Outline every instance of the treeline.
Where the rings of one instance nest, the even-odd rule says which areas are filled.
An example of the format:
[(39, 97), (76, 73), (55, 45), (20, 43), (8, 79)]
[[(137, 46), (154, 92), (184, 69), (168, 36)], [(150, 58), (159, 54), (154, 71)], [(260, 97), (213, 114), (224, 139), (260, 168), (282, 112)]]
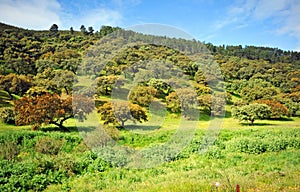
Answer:
[(275, 63), (279, 62), (290, 63), (296, 64), (298, 69), (300, 65), (300, 52), (294, 51), (286, 51), (276, 48), (265, 47), (249, 46), (242, 47), (241, 45), (236, 46), (230, 45), (225, 46), (225, 45), (220, 46), (216, 46), (210, 43), (206, 43), (207, 48), (214, 54), (219, 54), (229, 56), (234, 56), (242, 58), (246, 58), (252, 60), (265, 60), (271, 63)]

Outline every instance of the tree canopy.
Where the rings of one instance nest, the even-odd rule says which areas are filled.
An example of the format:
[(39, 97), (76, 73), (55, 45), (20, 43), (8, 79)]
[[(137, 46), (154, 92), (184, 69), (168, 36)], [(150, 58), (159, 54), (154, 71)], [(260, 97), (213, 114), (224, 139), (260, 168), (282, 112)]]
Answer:
[(94, 103), (89, 99), (83, 96), (79, 96), (75, 98), (72, 104), (72, 97), (63, 98), (56, 94), (51, 94), (47, 93), (40, 96), (32, 97), (24, 97), (21, 99), (15, 101), (16, 123), (18, 125), (32, 125), (32, 129), (34, 130), (38, 129), (42, 125), (53, 124), (57, 126), (64, 131), (69, 131), (63, 124), (66, 120), (77, 116), (83, 121), (86, 115), (92, 112), (94, 107)]
[(248, 104), (250, 105), (238, 106), (233, 108), (232, 110), (232, 114), (233, 118), (235, 118), (241, 121), (249, 121), (252, 126), (254, 122), (254, 121), (258, 119), (265, 119), (269, 117), (270, 117), (271, 111), (270, 107), (269, 107), (265, 104)]
[(131, 121), (136, 122), (136, 121), (140, 122), (147, 121), (148, 119), (146, 112), (147, 111), (140, 106), (126, 101), (117, 101), (115, 102), (108, 102), (104, 104), (98, 108), (98, 114), (99, 112), (101, 118), (104, 122), (104, 124), (108, 124), (110, 123), (124, 127), (126, 121), (130, 120)]

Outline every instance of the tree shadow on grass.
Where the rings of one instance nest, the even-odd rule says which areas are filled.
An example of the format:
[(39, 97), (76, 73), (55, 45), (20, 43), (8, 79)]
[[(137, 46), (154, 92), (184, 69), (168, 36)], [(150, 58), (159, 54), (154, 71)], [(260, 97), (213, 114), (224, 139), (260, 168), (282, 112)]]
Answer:
[(161, 126), (157, 126), (143, 125), (145, 126), (141, 125), (125, 125), (124, 128), (121, 129), (130, 130), (139, 130), (148, 131), (152, 131), (157, 130), (161, 128)]
[(225, 118), (231, 118), (232, 117), (232, 113), (230, 111), (226, 110), (225, 113)]
[(283, 117), (279, 118), (274, 118), (270, 120), (277, 121), (285, 121), (283, 122), (288, 121), (295, 121), (291, 118), (286, 117)]
[(78, 129), (78, 127), (74, 126), (70, 127), (65, 127), (71, 132), (66, 132), (58, 127), (49, 127), (41, 128), (40, 131), (45, 132), (55, 132), (70, 133), (74, 133), (83, 131), (86, 132), (91, 132), (95, 130), (95, 127), (86, 127)]
[(272, 126), (276, 124), (268, 123), (255, 123), (255, 121), (252, 125), (249, 123), (244, 123), (246, 122), (242, 123), (240, 123), (244, 126), (252, 126), (250, 127), (255, 126)]

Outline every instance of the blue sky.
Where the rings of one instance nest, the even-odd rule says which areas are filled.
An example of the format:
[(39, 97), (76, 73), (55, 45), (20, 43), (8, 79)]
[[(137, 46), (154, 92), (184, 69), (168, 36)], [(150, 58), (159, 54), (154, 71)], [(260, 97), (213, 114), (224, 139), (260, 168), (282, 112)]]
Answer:
[(30, 29), (49, 29), (52, 23), (57, 23), (60, 29), (68, 29), (72, 26), (77, 31), (83, 23), (86, 27), (93, 26), (94, 30), (99, 30), (102, 25), (106, 25), (119, 26), (123, 28), (127, 28), (134, 25), (151, 23), (164, 24), (178, 28), (188, 33), (196, 39), (201, 41), (210, 42), (217, 45), (251, 45), (276, 47), (286, 50), (295, 50), (300, 51), (300, 10), (300, 0), (191, 0), (187, 1), (181, 0), (96, 0), (92, 1), (82, 0), (0, 0), (0, 21), (6, 23)]

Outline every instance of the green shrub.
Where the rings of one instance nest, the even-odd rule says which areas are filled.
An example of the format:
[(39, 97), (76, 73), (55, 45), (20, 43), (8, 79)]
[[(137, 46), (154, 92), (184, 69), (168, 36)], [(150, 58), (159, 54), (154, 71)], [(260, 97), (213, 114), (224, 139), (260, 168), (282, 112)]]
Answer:
[(14, 109), (11, 107), (2, 107), (4, 108), (0, 108), (0, 121), (2, 121), (4, 123), (11, 124), (15, 124), (15, 116)]
[(0, 143), (0, 160), (8, 160), (10, 161), (16, 158), (20, 151), (20, 147), (17, 145), (15, 141), (5, 141), (2, 143)]
[(48, 136), (44, 136), (46, 137), (43, 137), (38, 140), (37, 141), (35, 146), (35, 150), (40, 153), (46, 154), (57, 155), (62, 148), (65, 142), (65, 139), (58, 139), (52, 138)]
[(54, 183), (61, 183), (65, 176), (61, 173), (57, 171), (53, 171), (54, 169), (53, 162), (45, 159), (40, 159), (37, 161), (20, 162), (12, 163), (8, 161), (0, 161), (0, 192), (11, 191), (41, 191), (45, 189), (49, 184)]
[(273, 134), (271, 134), (267, 132), (263, 134), (259, 135), (252, 136), (245, 136), (237, 139), (233, 139), (227, 142), (226, 143), (226, 147), (229, 151), (246, 153), (251, 154), (258, 154), (266, 152), (276, 152), (286, 150), (287, 148), (300, 149), (300, 139), (298, 135), (300, 133), (296, 132), (293, 132), (293, 130), (290, 130), (283, 133)]
[(205, 156), (210, 159), (220, 159), (224, 157), (224, 156), (220, 148), (216, 146), (210, 146), (207, 151), (206, 150)]

